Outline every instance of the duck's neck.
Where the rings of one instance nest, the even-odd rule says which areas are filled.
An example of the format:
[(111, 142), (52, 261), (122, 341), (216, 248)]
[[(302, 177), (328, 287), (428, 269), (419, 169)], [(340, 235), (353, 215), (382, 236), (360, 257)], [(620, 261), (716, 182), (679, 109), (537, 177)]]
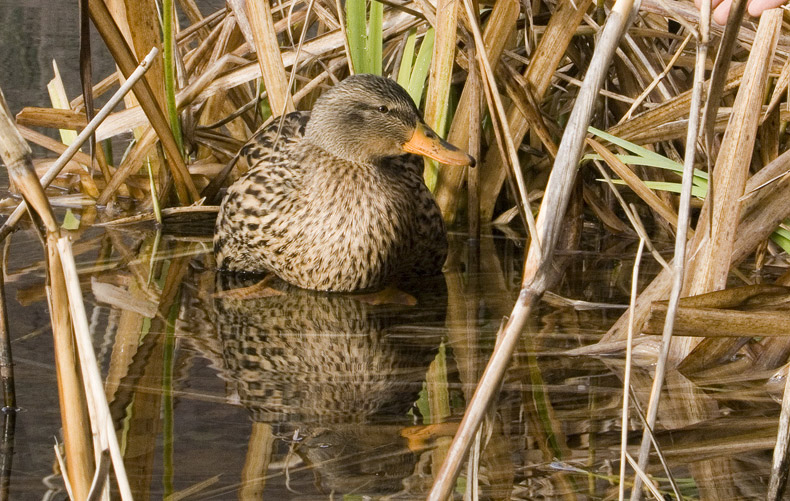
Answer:
[(320, 192), (328, 189), (335, 190), (354, 190), (368, 186), (374, 189), (378, 185), (382, 174), (378, 165), (374, 163), (357, 161), (341, 157), (323, 148), (307, 145), (306, 154), (303, 161), (303, 168), (309, 169), (309, 174), (305, 178), (311, 190)]
[(348, 131), (344, 130), (339, 130), (332, 124), (319, 126), (311, 119), (307, 126), (304, 139), (307, 144), (320, 149), (332, 156), (344, 161), (359, 164), (375, 165), (378, 161), (377, 152), (371, 150), (371, 144), (367, 142), (354, 139), (348, 140)]

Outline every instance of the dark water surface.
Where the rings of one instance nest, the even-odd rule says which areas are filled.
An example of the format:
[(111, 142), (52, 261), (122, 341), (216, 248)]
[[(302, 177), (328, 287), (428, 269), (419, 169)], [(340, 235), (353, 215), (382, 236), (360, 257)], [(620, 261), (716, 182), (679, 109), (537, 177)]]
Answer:
[[(214, 272), (209, 237), (175, 237), (140, 226), (115, 229), (87, 227), (73, 235), (94, 345), (106, 382), (106, 391), (136, 499), (424, 499), (494, 344), (497, 330), (517, 296), (524, 241), (488, 235), (480, 243), (480, 273), (468, 273), (468, 247), (464, 235), (454, 235), (447, 273), (403, 288), (417, 305), (381, 301), (381, 297), (324, 294), (281, 288), (264, 297), (241, 299), (225, 291), (246, 284)], [(622, 392), (622, 353), (614, 357), (570, 357), (566, 350), (596, 343), (623, 310), (594, 305), (577, 308), (549, 296), (530, 321), (484, 431), (477, 475), (481, 499), (616, 499)], [(658, 435), (682, 492), (690, 498), (755, 499), (764, 497), (779, 408), (763, 386), (765, 378), (723, 387), (718, 380), (690, 388), (688, 382), (670, 378)], [(60, 419), (41, 245), (32, 230), (13, 233), (6, 248), (6, 285), (19, 408), (11, 443), (9, 499), (65, 498), (52, 447), (60, 438)], [(26, 105), (46, 106), (52, 58), (57, 59), (71, 98), (77, 93), (76, 2), (0, 1), (0, 84), (14, 113)], [(567, 298), (617, 306), (627, 303), (635, 241), (596, 240), (597, 228), (583, 242), (583, 251), (562, 257), (563, 278), (553, 292)], [(633, 390), (645, 402), (656, 348), (647, 342), (638, 348)], [(713, 418), (701, 422), (685, 415), (692, 397), (708, 406)], [(94, 38), (96, 75), (105, 76), (112, 68), (100, 41)], [(666, 493), (669, 487), (655, 459), (650, 470)], [(464, 469), (457, 492), (474, 482)], [(657, 271), (644, 265), (642, 285)], [(641, 432), (633, 432), (629, 443), (636, 444)], [(632, 430), (642, 426), (632, 417)]]

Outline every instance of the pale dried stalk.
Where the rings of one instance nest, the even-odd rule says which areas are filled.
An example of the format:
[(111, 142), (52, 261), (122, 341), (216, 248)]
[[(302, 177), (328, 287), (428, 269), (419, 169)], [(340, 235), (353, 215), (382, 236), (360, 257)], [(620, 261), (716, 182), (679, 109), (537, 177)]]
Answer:
[(629, 109), (618, 123), (621, 124), (629, 120), (634, 112), (648, 96), (659, 82), (662, 79), (666, 77), (674, 66), (675, 63), (682, 54), (692, 35), (688, 34), (676, 51), (672, 58), (666, 63), (663, 70), (642, 92), (634, 101)]
[[(711, 168), (711, 159), (715, 160), (713, 135), (717, 114), (721, 99), (727, 72), (731, 62), (737, 34), (740, 30), (746, 8), (746, 0), (733, 0), (731, 6), (724, 32), (721, 38), (717, 52), (707, 92), (706, 104), (703, 112), (702, 123), (703, 140), (708, 153), (708, 167)], [(700, 14), (700, 24), (706, 24), (705, 17)]]
[(786, 95), (787, 88), (790, 83), (790, 58), (784, 64), (780, 72), (779, 78), (777, 80), (769, 103), (761, 119), (761, 123), (765, 121), (768, 116), (774, 109), (784, 95)]
[(49, 285), (47, 289), (55, 349), (60, 408), (64, 434), (67, 466), (75, 495), (79, 498), (85, 498), (89, 491), (92, 471), (88, 423), (71, 344), (71, 332), (68, 320), (68, 305), (57, 252), (53, 246), (55, 239), (59, 234), (59, 227), (32, 165), (30, 148), (20, 135), (11, 119), (2, 91), (0, 91), (0, 157), (8, 168), (9, 178), (20, 191), (23, 197), (39, 217), (47, 231), (47, 254)]
[(247, 44), (252, 48), (257, 48), (255, 38), (248, 18), (246, 8), (246, 0), (227, 0), (228, 5), (236, 17), (238, 26)]
[(295, 110), (294, 104), (288, 84), (288, 80), (280, 51), (269, 2), (256, 0), (246, 0), (247, 11), (255, 42), (255, 46), (264, 83), (273, 113), (278, 116)]
[[(320, 56), (344, 46), (345, 38), (340, 30), (336, 30), (305, 42), (299, 59), (296, 58), (296, 51), (288, 51), (281, 53), (282, 65), (286, 68)], [(246, 83), (262, 76), (260, 64), (248, 63), (237, 68), (212, 81), (194, 99), (198, 101), (202, 101), (215, 94)], [(383, 34), (385, 38), (396, 32), (401, 32), (415, 23), (410, 15), (398, 12), (386, 17), (383, 22)], [(184, 100), (185, 104), (190, 101)]]
[[(190, 204), (198, 198), (198, 192), (187, 170), (185, 163), (167, 120), (161, 108), (158, 104), (151, 88), (146, 79), (142, 79), (134, 86), (134, 91), (152, 126), (155, 130), (168, 157), (168, 163), (173, 174), (174, 184), (180, 201), (185, 204)], [(91, 19), (107, 45), (122, 73), (128, 78), (134, 71), (139, 64), (123, 37), (117, 25), (110, 14), (103, 0), (88, 0)]]
[[(538, 228), (542, 246), (541, 252), (534, 250), (538, 244), (533, 240), (525, 268), (522, 286), (518, 299), (507, 322), (499, 331), (497, 344), (465, 413), (442, 467), (437, 473), (428, 500), (441, 501), (448, 498), (452, 491), (464, 457), (498, 388), (535, 303), (548, 285), (554, 248), (558, 240), (559, 222), (563, 219), (574, 181), (583, 142), (595, 100), (620, 37), (638, 9), (639, 3), (628, 0), (617, 0), (604, 28), (576, 104), (572, 112), (560, 146), (558, 158), (551, 176), (541, 210)], [(537, 254), (541, 254), (541, 259), (535, 262)]]
[[(646, 423), (639, 454), (639, 468), (643, 470), (647, 467), (650, 447), (650, 430), (654, 430), (670, 346), (674, 321), (684, 281), (687, 242), (690, 220), (690, 205), (696, 147), (699, 134), (700, 114), (709, 36), (710, 0), (705, 0), (701, 12), (703, 22), (700, 28), (700, 38), (697, 42), (696, 55), (696, 63), (689, 114), (689, 126), (687, 134), (680, 201), (679, 208), (674, 260), (672, 264), (672, 289), (662, 337), (661, 350), (657, 364), (646, 419)], [(640, 477), (636, 477), (631, 496), (632, 500), (641, 497)], [(629, 309), (629, 337), (633, 326), (636, 306), (632, 303)]]
[[(686, 137), (688, 125), (685, 121), (691, 101), (692, 90), (690, 89), (654, 108), (641, 113), (627, 122), (608, 128), (607, 133), (626, 140), (640, 144), (672, 140)], [(740, 83), (746, 64), (737, 64), (732, 67), (728, 73), (723, 91), (728, 92), (737, 88)], [(725, 114), (720, 112), (718, 120)], [(719, 125), (717, 121), (717, 130)]]
[(47, 240), (46, 248), (50, 281), (47, 295), (53, 333), (55, 356), (58, 375), (59, 403), (63, 425), (64, 441), (68, 474), (77, 499), (85, 498), (89, 492), (93, 467), (92, 461), (89, 419), (86, 412), (85, 400), (79, 375), (76, 371), (77, 362), (73, 350), (72, 333), (69, 322), (68, 301), (60, 260), (55, 245), (56, 239), (53, 233)]
[[(128, 28), (127, 39), (135, 57), (139, 59), (154, 47), (161, 53), (162, 49), (162, 32), (159, 21), (159, 14), (155, 2), (132, 0), (123, 0), (121, 9), (125, 11), (123, 17)], [(151, 87), (154, 96), (160, 108), (165, 110), (165, 76), (162, 57), (156, 57), (151, 63), (146, 79)]]
[[(629, 323), (623, 384), (623, 397), (621, 421), (621, 445), (620, 456), (619, 501), (624, 500), (625, 488), (626, 458), (627, 450), (629, 423), (629, 408), (631, 365), (632, 350), (634, 333), (633, 332), (633, 315), (631, 315)], [(637, 284), (638, 286), (639, 267), (645, 243), (645, 239), (640, 239), (632, 274), (632, 282), (630, 302), (631, 310), (632, 311), (638, 293)]]
[[(30, 143), (38, 145), (59, 155), (62, 154), (70, 147), (50, 137), (21, 125), (17, 121), (17, 128), (24, 139)], [(73, 160), (87, 166), (91, 163), (90, 156), (77, 150), (73, 156)]]
[(99, 433), (101, 450), (109, 450), (122, 499), (127, 500), (133, 499), (123, 462), (123, 456), (119, 446), (90, 336), (90, 331), (82, 297), (79, 278), (73, 256), (70, 240), (66, 236), (57, 240), (57, 247), (60, 257), (68, 295), (68, 301), (80, 363), (87, 398), (90, 403), (91, 419)]
[(508, 170), (515, 182), (516, 193), (523, 219), (528, 229), (532, 242), (537, 243), (536, 249), (540, 249), (540, 242), (534, 218), (529, 203), (528, 192), (517, 153), (513, 136), (509, 128), (505, 110), (497, 87), (493, 70), (485, 49), (475, 13), (470, 0), (464, 0), (464, 5), (475, 42), (477, 61), (479, 65), (488, 103), (500, 152), (507, 159)]
[(541, 267), (550, 266), (550, 261), (559, 236), (560, 228), (571, 194), (594, 103), (607, 71), (609, 62), (620, 38), (638, 8), (640, 1), (617, 0), (605, 25), (578, 96), (561, 141), (557, 157), (546, 187), (538, 218), (538, 227), (541, 249), (537, 248), (538, 242), (531, 241), (524, 271), (525, 285), (544, 278), (546, 272), (541, 271)]
[[(730, 122), (724, 136), (716, 164), (713, 182), (715, 195), (711, 208), (713, 215), (713, 226), (700, 234), (693, 262), (689, 270), (691, 283), (688, 294), (693, 295), (723, 288), (726, 284), (730, 259), (735, 239), (735, 232), (740, 214), (741, 204), (738, 200), (743, 195), (754, 146), (768, 72), (773, 55), (782, 19), (781, 10), (771, 10), (761, 16), (756, 41), (750, 53), (742, 82), (734, 104)], [(699, 218), (705, 224), (707, 211)]]

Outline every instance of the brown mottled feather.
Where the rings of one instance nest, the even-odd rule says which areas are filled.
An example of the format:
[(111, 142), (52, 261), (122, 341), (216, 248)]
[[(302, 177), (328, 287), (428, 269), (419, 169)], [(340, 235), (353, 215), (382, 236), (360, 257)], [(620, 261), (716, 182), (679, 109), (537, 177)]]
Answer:
[[(271, 271), (284, 280), (300, 287), (319, 290), (347, 291), (379, 286), (402, 275), (433, 274), (440, 272), (447, 250), (446, 233), (438, 207), (422, 179), (422, 159), (414, 155), (390, 155), (356, 161), (328, 152), (337, 135), (337, 143), (348, 142), (348, 148), (376, 147), (376, 132), (326, 129), (306, 135), (311, 115), (307, 112), (294, 112), (286, 116), (278, 139), (279, 120), (257, 132), (241, 150), (251, 170), (230, 187), (221, 207), (214, 240), (215, 253), (219, 267), (233, 271), (260, 272)], [(396, 90), (389, 107), (414, 112), (414, 120), (421, 120), (413, 103)], [(349, 127), (353, 130), (355, 113), (371, 112), (355, 110), (352, 102), (346, 111), (344, 105), (329, 111), (341, 114), (347, 111)], [(397, 135), (401, 130), (381, 130), (382, 134)], [(413, 127), (407, 115), (402, 121)], [(317, 104), (313, 114), (322, 113)], [(330, 146), (317, 146), (319, 140)], [(348, 95), (358, 96), (358, 89)]]

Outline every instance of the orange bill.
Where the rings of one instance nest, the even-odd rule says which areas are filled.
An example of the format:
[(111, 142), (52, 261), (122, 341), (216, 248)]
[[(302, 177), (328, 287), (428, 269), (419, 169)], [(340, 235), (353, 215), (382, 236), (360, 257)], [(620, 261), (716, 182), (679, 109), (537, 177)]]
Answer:
[(422, 122), (419, 122), (411, 139), (403, 144), (404, 151), (421, 155), (431, 158), (443, 164), (458, 166), (475, 166), (475, 159), (463, 151), (439, 137), (435, 132)]

